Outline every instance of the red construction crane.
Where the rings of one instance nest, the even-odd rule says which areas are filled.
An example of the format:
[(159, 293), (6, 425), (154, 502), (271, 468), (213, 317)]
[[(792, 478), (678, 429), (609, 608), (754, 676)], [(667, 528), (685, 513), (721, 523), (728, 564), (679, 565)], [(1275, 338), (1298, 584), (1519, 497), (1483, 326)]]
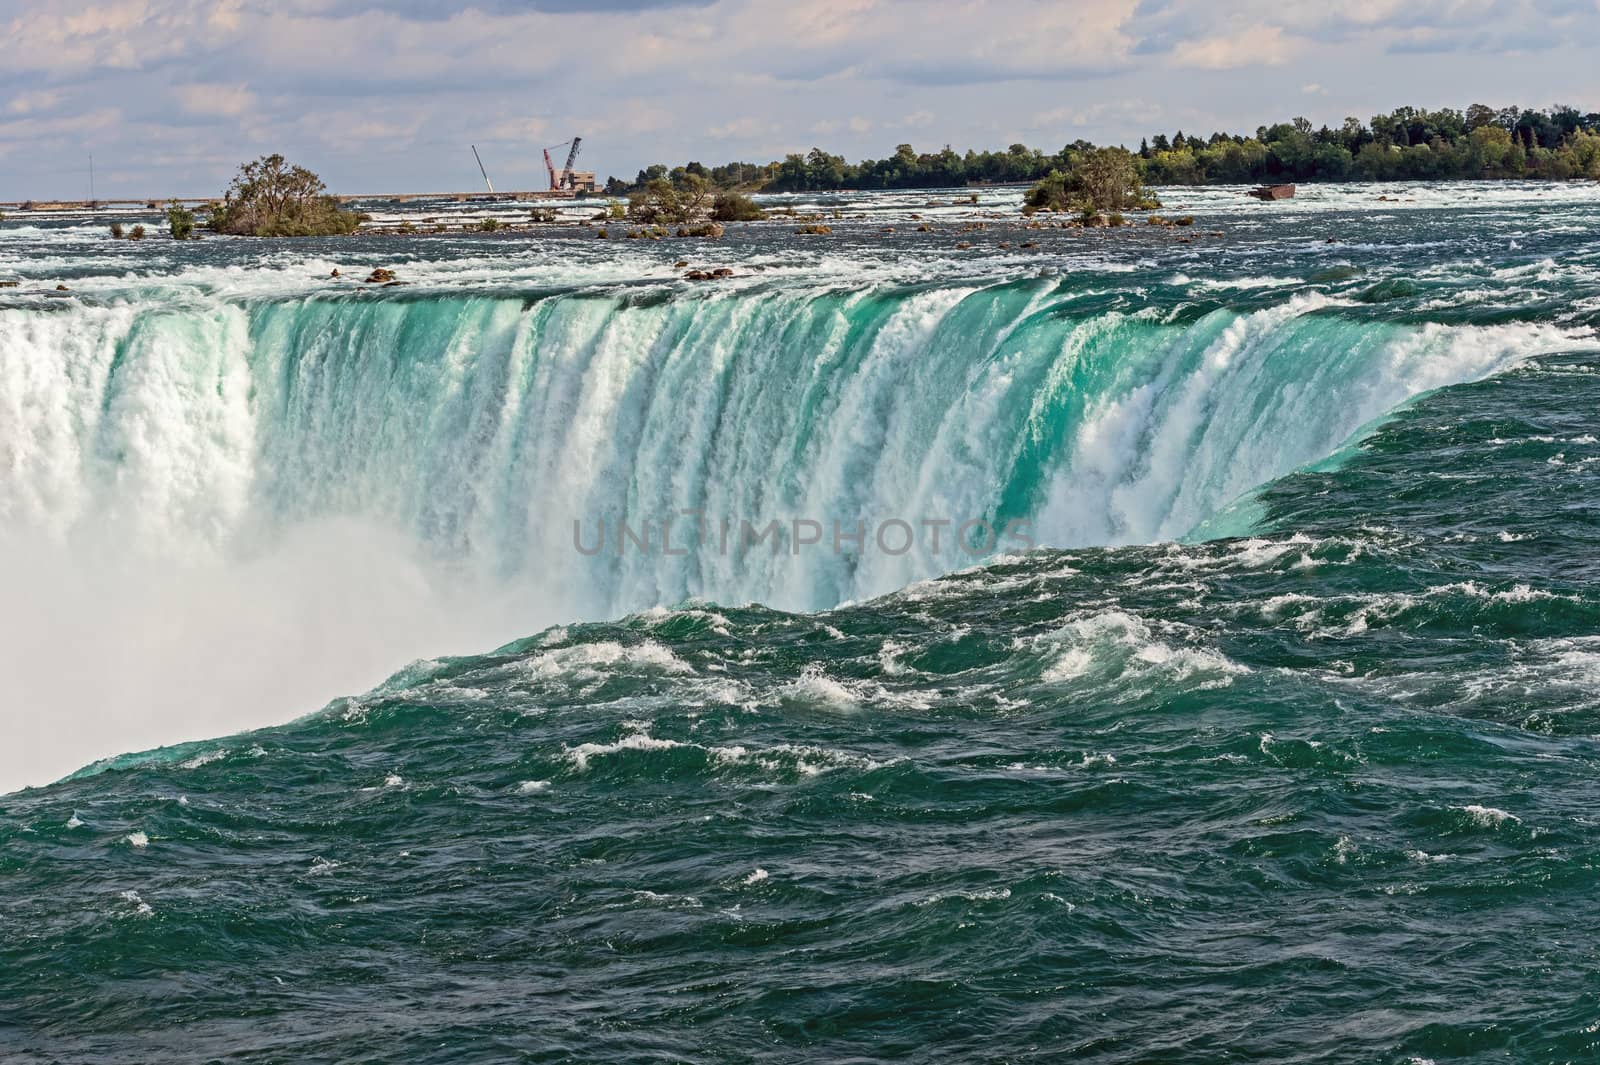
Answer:
[[(574, 136), (570, 141), (544, 148), (544, 157), (550, 181), (550, 189), (553, 191), (573, 186), (572, 168), (581, 146), (581, 137)], [(560, 171), (556, 170), (550, 154), (551, 150), (558, 150), (569, 145), (570, 147), (564, 166)]]

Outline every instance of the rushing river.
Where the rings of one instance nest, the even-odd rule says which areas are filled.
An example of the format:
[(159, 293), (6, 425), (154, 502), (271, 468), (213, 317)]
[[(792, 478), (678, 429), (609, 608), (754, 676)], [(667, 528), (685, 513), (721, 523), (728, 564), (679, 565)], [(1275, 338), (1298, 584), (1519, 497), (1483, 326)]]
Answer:
[[(800, 236), (789, 223), (732, 225), (723, 241), (598, 239), (577, 210), (537, 234), (374, 236), (332, 241), (112, 241), (102, 219), (18, 215), (1, 224), (0, 360), (0, 789), (39, 785), (0, 798), (0, 1056), (9, 1062), (240, 1061), (1565, 1061), (1600, 1054), (1600, 341), (1600, 187), (1498, 184), (1311, 187), (1269, 206), (1229, 189), (1161, 191), (1192, 228), (1024, 229), (1016, 191), (775, 197), (770, 203), (828, 215), (832, 235)], [(724, 281), (684, 282), (679, 262), (734, 271)], [(406, 285), (362, 283), (380, 265)]]

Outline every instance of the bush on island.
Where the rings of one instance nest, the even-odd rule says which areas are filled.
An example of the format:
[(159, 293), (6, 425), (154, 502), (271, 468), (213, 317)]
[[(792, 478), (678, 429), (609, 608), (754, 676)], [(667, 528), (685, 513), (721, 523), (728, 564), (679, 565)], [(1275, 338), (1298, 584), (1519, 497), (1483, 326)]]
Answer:
[(685, 173), (677, 182), (664, 177), (651, 180), (644, 189), (631, 195), (626, 213), (629, 220), (648, 225), (681, 224), (703, 219), (710, 212), (711, 192), (709, 183), (697, 174)]
[(166, 214), (170, 235), (177, 240), (193, 239), (195, 226), (195, 214), (176, 200), (169, 202)]
[(717, 193), (712, 207), (711, 218), (717, 221), (755, 221), (765, 217), (764, 211), (748, 196), (734, 190), (726, 190)]
[(1030, 188), (1025, 199), (1025, 208), (1060, 211), (1076, 210), (1084, 214), (1098, 214), (1139, 208), (1148, 202), (1140, 178), (1135, 156), (1123, 148), (1099, 148), (1074, 154), (1066, 171), (1056, 170)]
[(229, 187), (221, 204), (213, 209), (208, 225), (216, 232), (234, 235), (266, 237), (328, 236), (349, 234), (358, 229), (365, 216), (341, 209), (335, 199), (326, 193), (326, 186), (317, 175), (303, 167), (289, 165), (281, 154), (272, 154), (242, 165)]

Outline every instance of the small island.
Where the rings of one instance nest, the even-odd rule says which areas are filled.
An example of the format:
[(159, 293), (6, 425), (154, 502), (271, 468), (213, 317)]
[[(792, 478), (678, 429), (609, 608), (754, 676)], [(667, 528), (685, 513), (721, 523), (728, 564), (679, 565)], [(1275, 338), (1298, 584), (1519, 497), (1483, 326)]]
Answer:
[[(337, 200), (328, 194), (324, 183), (315, 173), (301, 166), (289, 165), (282, 154), (271, 154), (242, 165), (220, 203), (211, 210), (206, 226), (214, 232), (230, 235), (264, 237), (304, 237), (345, 235), (357, 231), (364, 216), (341, 208)], [(192, 215), (187, 221), (168, 210), (174, 238), (182, 239), (180, 231), (192, 229)]]

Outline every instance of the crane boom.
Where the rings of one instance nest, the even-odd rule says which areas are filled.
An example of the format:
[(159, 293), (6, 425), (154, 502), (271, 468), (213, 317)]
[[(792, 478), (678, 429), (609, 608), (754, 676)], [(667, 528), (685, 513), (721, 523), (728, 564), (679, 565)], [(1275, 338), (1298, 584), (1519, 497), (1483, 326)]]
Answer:
[(494, 194), (494, 189), (474, 144), (471, 149), (480, 168), (480, 172), (484, 179), (488, 190), (490, 194)]
[(570, 187), (575, 184), (573, 176), (573, 166), (580, 149), (582, 138), (575, 135), (571, 142), (571, 147), (565, 163), (562, 177), (564, 186)]

